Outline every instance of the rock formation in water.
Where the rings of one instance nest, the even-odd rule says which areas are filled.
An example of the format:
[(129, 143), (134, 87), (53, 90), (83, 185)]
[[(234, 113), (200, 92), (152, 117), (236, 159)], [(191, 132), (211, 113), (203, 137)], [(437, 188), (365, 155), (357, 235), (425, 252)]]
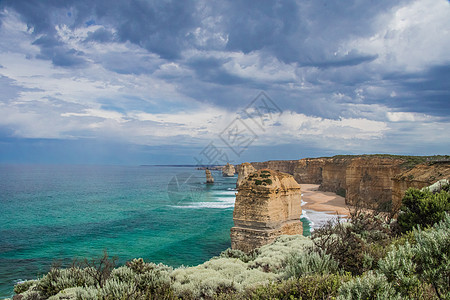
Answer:
[[(400, 202), (407, 187), (422, 187), (433, 183), (428, 181), (422, 183), (412, 180), (403, 180), (403, 182), (396, 182), (396, 176), (412, 168), (419, 163), (437, 161), (450, 161), (450, 156), (421, 157), (388, 155), (347, 155), (322, 158), (307, 158), (298, 160), (274, 161), (251, 163), (256, 169), (269, 168), (285, 172), (294, 176), (298, 183), (309, 183), (320, 184), (319, 190), (333, 192), (345, 197), (347, 204), (352, 205), (359, 204), (366, 207), (388, 209), (395, 202)], [(438, 180), (445, 177), (434, 175)], [(429, 169), (430, 165), (424, 167)]]
[(291, 175), (271, 170), (263, 169), (250, 174), (239, 186), (233, 216), (234, 226), (231, 230), (231, 241), (232, 249), (236, 249), (247, 252), (272, 242), (279, 236), (283, 234), (302, 234), (302, 224), (300, 220), (301, 212), (301, 193), (300, 186)]
[(241, 183), (246, 179), (246, 177), (252, 173), (253, 173), (257, 170), (252, 166), (252, 164), (245, 162), (247, 163), (242, 163), (238, 168), (238, 177), (236, 185), (237, 189)]
[(222, 175), (225, 177), (233, 177), (235, 174), (236, 173), (235, 168), (232, 164), (228, 163), (222, 169)]
[(404, 195), (406, 190), (411, 187), (420, 189), (429, 186), (434, 183), (438, 181), (443, 179), (450, 180), (450, 161), (441, 161), (443, 162), (438, 162), (422, 164), (417, 165), (413, 168), (403, 172), (393, 177), (392, 204), (394, 209), (401, 207), (401, 201)]
[(211, 184), (214, 183), (214, 179), (212, 175), (210, 170), (209, 169), (205, 169), (206, 178), (206, 182), (207, 184)]

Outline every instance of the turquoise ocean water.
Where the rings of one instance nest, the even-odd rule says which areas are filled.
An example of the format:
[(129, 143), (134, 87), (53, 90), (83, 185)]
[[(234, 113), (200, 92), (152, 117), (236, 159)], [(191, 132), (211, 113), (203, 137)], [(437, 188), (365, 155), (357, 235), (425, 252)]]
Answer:
[[(14, 284), (21, 280), (34, 279), (46, 273), (54, 262), (69, 264), (75, 258), (90, 258), (100, 256), (105, 248), (111, 256), (118, 256), (120, 264), (139, 256), (149, 261), (160, 262), (173, 266), (200, 264), (230, 247), (230, 229), (233, 225), (232, 219), (235, 196), (236, 178), (223, 178), (219, 172), (213, 171), (215, 185), (205, 185), (205, 172), (191, 167), (145, 166), (110, 166), (36, 165), (0, 165), (0, 298), (11, 296)], [(309, 222), (303, 218), (305, 233), (309, 234)]]

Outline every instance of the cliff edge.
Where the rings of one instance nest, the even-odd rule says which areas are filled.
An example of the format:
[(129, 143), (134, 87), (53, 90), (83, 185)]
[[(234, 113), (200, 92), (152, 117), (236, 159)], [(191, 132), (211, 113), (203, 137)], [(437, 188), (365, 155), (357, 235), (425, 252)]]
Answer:
[(233, 216), (234, 226), (231, 230), (231, 243), (232, 249), (237, 249), (245, 252), (249, 252), (256, 248), (272, 242), (277, 237), (283, 234), (302, 234), (302, 224), (300, 220), (301, 212), (301, 193), (300, 186), (291, 175), (267, 169), (263, 169), (250, 174), (239, 186), (234, 209)]

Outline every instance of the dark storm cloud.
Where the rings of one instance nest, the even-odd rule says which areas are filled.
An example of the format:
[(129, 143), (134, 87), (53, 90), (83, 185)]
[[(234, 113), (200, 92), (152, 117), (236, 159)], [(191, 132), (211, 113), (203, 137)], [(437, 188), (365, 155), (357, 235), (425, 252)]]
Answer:
[(388, 10), (403, 1), (357, 1), (335, 2), (323, 0), (319, 1), (248, 1), (241, 1), (227, 2), (223, 11), (217, 12), (226, 16), (226, 30), (229, 34), (229, 41), (227, 45), (228, 50), (248, 52), (264, 49), (283, 61), (288, 62), (297, 62), (308, 65), (313, 65), (315, 61), (325, 66), (328, 60), (334, 61), (333, 55), (337, 49), (339, 42), (352, 36), (370, 36), (376, 29), (373, 21), (379, 14)]
[(396, 97), (383, 97), (375, 96), (366, 98), (368, 103), (375, 103), (382, 104), (400, 111), (408, 111), (412, 112), (425, 113), (450, 119), (450, 81), (445, 79), (450, 77), (450, 64), (442, 64), (444, 65), (432, 66), (421, 72), (407, 73), (389, 73), (382, 79), (388, 84), (391, 89), (396, 91)]
[[(57, 40), (55, 26), (62, 23), (72, 28), (84, 26), (91, 23), (102, 24), (114, 27), (117, 31), (117, 39), (122, 42), (129, 41), (163, 57), (169, 59), (177, 58), (185, 46), (185, 35), (196, 23), (193, 17), (195, 13), (195, 4), (191, 1), (115, 1), (114, 5), (109, 1), (17, 1), (4, 1), (3, 6), (12, 8), (18, 12), (25, 23), (32, 29), (34, 34), (46, 34), (48, 40)], [(109, 41), (111, 37), (104, 30), (92, 34), (88, 39), (94, 39), (101, 42)], [(52, 58), (52, 53), (45, 48), (43, 57)], [(61, 56), (64, 51), (56, 51), (57, 61), (64, 60)], [(68, 65), (80, 61), (75, 52), (74, 62), (69, 62)], [(49, 43), (38, 44), (43, 47)], [(71, 53), (65, 52), (68, 57)]]
[(53, 64), (57, 66), (68, 67), (76, 66), (81, 65), (85, 63), (85, 59), (83, 57), (83, 52), (68, 48), (61, 42), (53, 37), (54, 36), (44, 35), (33, 42), (33, 45), (40, 46), (40, 53), (36, 58), (51, 60)]
[[(448, 114), (449, 84), (441, 78), (448, 78), (448, 66), (436, 66), (424, 72), (411, 74), (404, 71), (393, 72), (366, 67), (379, 59), (378, 54), (362, 52), (356, 49), (346, 49), (341, 53), (339, 49), (343, 42), (353, 39), (372, 37), (382, 25), (377, 17), (408, 1), (404, 0), (357, 1), (334, 2), (325, 0), (246, 1), (208, 1), (204, 3), (191, 1), (131, 1), (121, 0), (112, 2), (104, 0), (94, 1), (37, 1), (6, 0), (0, 5), (15, 10), (37, 37), (33, 44), (40, 47), (39, 58), (51, 60), (55, 65), (68, 67), (83, 66), (87, 60), (84, 53), (71, 48), (58, 37), (54, 26), (64, 24), (72, 29), (99, 25), (104, 26), (88, 33), (85, 42), (100, 43), (129, 43), (139, 46), (169, 62), (175, 62), (188, 71), (180, 74), (167, 72), (158, 76), (162, 79), (177, 83), (178, 91), (199, 100), (234, 109), (240, 102), (242, 98), (247, 99), (261, 89), (273, 94), (284, 102), (289, 109), (308, 114), (337, 118), (342, 112), (344, 104), (353, 103), (371, 104), (378, 103), (397, 110), (422, 112), (440, 116)], [(270, 57), (287, 64), (296, 64), (296, 79), (281, 79), (268, 77), (262, 81), (224, 67), (233, 57), (216, 58), (207, 53), (208, 49), (248, 54), (257, 52), (261, 58)], [(131, 56), (127, 53), (108, 52), (95, 60), (107, 69), (120, 74), (153, 74), (164, 61), (155, 61), (154, 56)], [(362, 97), (357, 97), (355, 90), (374, 87), (384, 90), (384, 94), (369, 92)], [(214, 33), (226, 38), (221, 49), (217, 43), (207, 42)], [(311, 87), (301, 91), (287, 89), (283, 84), (299, 85), (304, 82)], [(193, 32), (200, 27), (206, 42), (200, 43)], [(182, 54), (187, 50), (197, 50), (206, 51), (192, 56)], [(331, 98), (336, 93), (346, 94), (347, 98), (337, 99)], [(388, 97), (391, 90), (397, 91), (397, 97)]]
[(224, 69), (223, 66), (228, 59), (218, 59), (210, 57), (208, 58), (196, 58), (186, 63), (188, 66), (195, 70), (197, 77), (203, 81), (210, 82), (220, 83), (226, 85), (241, 84), (245, 84), (247, 80), (235, 75), (231, 74)]
[(87, 38), (85, 39), (85, 43), (86, 42), (94, 41), (102, 43), (111, 42), (115, 39), (114, 34), (110, 31), (104, 28), (100, 28), (93, 32), (89, 32)]
[(326, 61), (319, 61), (307, 63), (303, 63), (302, 66), (318, 67), (322, 69), (335, 68), (349, 66), (355, 66), (360, 64), (369, 62), (373, 61), (377, 59), (378, 55), (362, 55), (352, 52), (342, 57), (338, 57), (332, 58)]

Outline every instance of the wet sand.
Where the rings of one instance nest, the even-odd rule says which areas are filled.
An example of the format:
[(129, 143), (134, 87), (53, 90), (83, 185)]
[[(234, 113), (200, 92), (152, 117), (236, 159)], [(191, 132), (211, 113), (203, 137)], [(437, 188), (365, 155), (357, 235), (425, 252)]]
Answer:
[(318, 191), (319, 185), (315, 184), (301, 184), (301, 190), (303, 195), (302, 200), (307, 203), (302, 206), (302, 209), (312, 210), (326, 213), (331, 214), (343, 215), (348, 216), (349, 212), (347, 205), (345, 203), (345, 198), (331, 192), (326, 192)]

